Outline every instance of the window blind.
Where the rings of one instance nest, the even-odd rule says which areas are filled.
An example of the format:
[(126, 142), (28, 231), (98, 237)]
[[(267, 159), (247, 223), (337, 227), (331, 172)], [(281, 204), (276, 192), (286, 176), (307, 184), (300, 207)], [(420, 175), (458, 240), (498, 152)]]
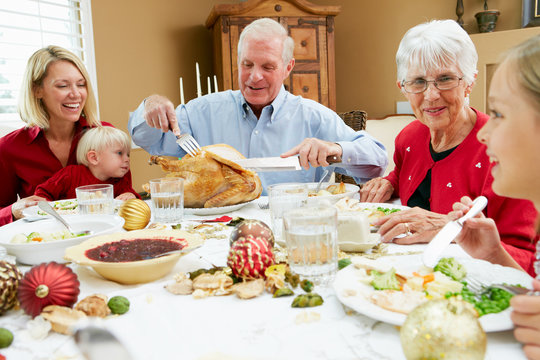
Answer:
[(94, 89), (97, 93), (97, 81), (96, 76), (90, 0), (0, 0), (0, 126), (8, 126), (19, 127), (23, 125), (17, 112), (18, 97), (23, 75), (28, 59), (36, 50), (49, 45), (58, 45), (71, 51), (81, 58), (85, 64), (89, 73)]

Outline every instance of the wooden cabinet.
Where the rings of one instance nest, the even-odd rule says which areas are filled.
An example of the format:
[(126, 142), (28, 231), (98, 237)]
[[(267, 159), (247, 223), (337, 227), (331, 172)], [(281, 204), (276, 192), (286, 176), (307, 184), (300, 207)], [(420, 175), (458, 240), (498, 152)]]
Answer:
[(206, 21), (206, 25), (213, 33), (214, 71), (218, 77), (221, 89), (238, 89), (237, 48), (239, 36), (244, 27), (257, 18), (266, 17), (273, 18), (287, 28), (290, 36), (294, 39), (294, 51), (295, 65), (290, 75), (284, 82), (286, 89), (293, 93), (316, 101), (334, 110), (336, 105), (334, 45), (334, 18), (341, 10), (341, 6), (321, 6), (312, 4), (305, 0), (249, 0), (236, 4), (220, 4), (214, 6)]

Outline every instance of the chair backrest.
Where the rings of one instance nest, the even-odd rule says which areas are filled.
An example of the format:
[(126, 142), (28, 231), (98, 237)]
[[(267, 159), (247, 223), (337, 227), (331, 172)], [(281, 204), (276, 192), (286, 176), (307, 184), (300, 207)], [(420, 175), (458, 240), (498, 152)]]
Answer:
[(363, 130), (365, 129), (367, 117), (367, 112), (360, 110), (353, 110), (353, 111), (338, 113), (338, 115), (342, 118), (345, 123), (356, 131)]
[(368, 119), (366, 126), (366, 131), (385, 146), (388, 154), (389, 163), (384, 175), (385, 176), (389, 174), (393, 170), (395, 166), (393, 159), (395, 148), (395, 143), (394, 143), (396, 136), (400, 133), (402, 129), (415, 119), (415, 115), (398, 114), (396, 115), (390, 115), (382, 119)]

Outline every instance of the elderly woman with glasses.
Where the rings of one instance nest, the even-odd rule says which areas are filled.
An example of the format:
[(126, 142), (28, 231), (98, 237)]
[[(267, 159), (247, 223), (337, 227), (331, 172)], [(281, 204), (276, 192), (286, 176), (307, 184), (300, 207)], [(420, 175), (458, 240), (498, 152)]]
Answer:
[(488, 119), (488, 115), (469, 107), (469, 95), (475, 82), (478, 55), (469, 36), (454, 20), (425, 22), (412, 28), (403, 37), (396, 55), (398, 87), (409, 101), (417, 119), (407, 126), (395, 139), (395, 169), (386, 177), (372, 179), (364, 185), (361, 191), (361, 201), (372, 202), (385, 202), (398, 195), (403, 204), (412, 208), (381, 218), (378, 223), (383, 241), (393, 241), (400, 244), (429, 242), (433, 237), (451, 218), (452, 205), (463, 196), (475, 197), (483, 195), (489, 199), (484, 214), (495, 221), (504, 247), (523, 269), (533, 274), (534, 243), (530, 241), (535, 235), (534, 223), (537, 214), (532, 202), (504, 197), (495, 194), (492, 189), (491, 165), (484, 145), (478, 141), (477, 134)]

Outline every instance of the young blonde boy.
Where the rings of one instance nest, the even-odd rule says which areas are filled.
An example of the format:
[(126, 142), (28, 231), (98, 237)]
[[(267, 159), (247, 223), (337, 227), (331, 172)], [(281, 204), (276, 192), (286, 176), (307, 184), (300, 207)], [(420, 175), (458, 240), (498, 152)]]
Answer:
[(75, 189), (80, 186), (95, 184), (112, 184), (114, 188), (114, 195), (116, 199), (123, 200), (140, 197), (132, 187), (129, 158), (131, 147), (131, 142), (127, 134), (117, 128), (106, 126), (91, 128), (84, 133), (78, 145), (76, 154), (78, 165), (69, 165), (60, 170), (44, 183), (38, 186), (35, 191), (35, 195), (51, 200), (69, 199), (76, 197)]

